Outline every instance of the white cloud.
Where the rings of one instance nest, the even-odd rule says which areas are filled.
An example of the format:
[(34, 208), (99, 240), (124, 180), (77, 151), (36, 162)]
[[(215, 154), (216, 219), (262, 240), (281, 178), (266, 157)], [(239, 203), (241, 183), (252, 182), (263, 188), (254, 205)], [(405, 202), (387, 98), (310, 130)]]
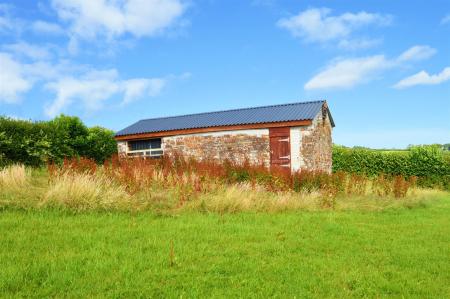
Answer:
[(42, 59), (46, 59), (50, 57), (50, 52), (48, 48), (43, 46), (34, 45), (21, 41), (20, 42), (12, 44), (7, 44), (2, 46), (3, 49), (7, 51), (11, 52), (16, 55), (23, 55), (32, 59), (40, 60)]
[(337, 60), (333, 62), (307, 82), (304, 87), (307, 90), (318, 89), (341, 88), (349, 88), (371, 79), (379, 72), (392, 67), (392, 63), (383, 56), (385, 55), (376, 55), (367, 57)]
[(410, 48), (404, 52), (398, 57), (398, 61), (400, 62), (409, 61), (416, 61), (423, 60), (427, 59), (431, 57), (437, 52), (436, 49), (426, 45), (417, 45)]
[(330, 16), (331, 10), (327, 8), (312, 8), (301, 12), (297, 15), (279, 20), (277, 24), (282, 28), (287, 29), (293, 36), (301, 38), (308, 42), (316, 42), (321, 43), (344, 39), (348, 39), (352, 33), (368, 25), (375, 25), (382, 26), (390, 24), (392, 17), (380, 14), (363, 12), (353, 13), (347, 12), (343, 14), (335, 16)]
[(13, 24), (13, 20), (7, 15), (6, 10), (7, 9), (3, 8), (0, 4), (0, 32), (3, 32), (11, 30), (14, 26)]
[(126, 80), (120, 80), (116, 69), (102, 71), (92, 70), (84, 74), (77, 78), (73, 76), (63, 78), (46, 84), (45, 87), (56, 94), (56, 98), (50, 104), (45, 107), (45, 112), (48, 116), (53, 117), (75, 102), (81, 103), (86, 110), (91, 111), (100, 109), (105, 101), (115, 96), (123, 97), (122, 106), (144, 96), (157, 96), (166, 84), (166, 80), (162, 78), (137, 78)]
[(442, 25), (450, 23), (450, 14), (447, 14), (441, 21), (441, 23)]
[[(63, 60), (60, 51), (63, 49), (51, 44), (31, 44), (16, 38), (16, 42), (0, 45), (0, 88), (0, 102), (15, 103), (20, 102), (20, 96), (38, 85), (55, 94), (55, 98), (43, 108), (48, 116), (53, 116), (66, 109), (73, 104), (90, 111), (101, 108), (109, 100), (121, 99), (121, 105), (125, 105), (141, 97), (153, 97), (159, 95), (170, 80), (181, 78), (188, 78), (190, 74), (186, 73), (180, 76), (171, 75), (161, 78), (121, 78), (116, 69), (100, 71), (89, 66)], [(56, 9), (59, 18), (67, 22), (64, 26), (40, 20), (29, 21), (13, 18), (11, 13), (14, 7), (0, 3), (0, 33), (18, 33), (25, 29), (33, 32), (53, 35), (66, 34), (70, 41), (66, 51), (76, 53), (83, 38), (98, 38), (105, 37), (109, 39), (124, 37), (121, 41), (109, 40), (115, 42), (109, 44), (125, 43), (130, 36), (138, 37), (156, 35), (173, 25), (184, 12), (186, 7), (181, 0), (52, 0), (52, 8)]]
[(186, 7), (180, 0), (130, 0), (116, 1), (94, 0), (53, 0), (52, 5), (58, 14), (59, 18), (69, 23), (71, 32), (75, 35), (79, 37), (90, 39), (100, 36), (105, 36), (110, 39), (125, 35), (130, 34), (136, 37), (147, 36), (152, 36), (159, 33), (173, 24), (183, 13)]
[(16, 59), (9, 53), (0, 53), (0, 64), (2, 68), (0, 75), (0, 102), (11, 104), (18, 103), (22, 94), (30, 90), (38, 83), (42, 83), (45, 89), (55, 94), (55, 98), (44, 107), (45, 115), (52, 117), (63, 111), (74, 104), (88, 111), (93, 111), (103, 107), (106, 101), (114, 97), (122, 98), (121, 105), (125, 105), (143, 97), (155, 97), (161, 93), (168, 81), (179, 78), (188, 78), (188, 72), (179, 76), (171, 75), (164, 78), (132, 78), (125, 80), (121, 79), (116, 69), (102, 70), (97, 70), (85, 65), (76, 65), (69, 61), (62, 60), (57, 63), (43, 60), (39, 60), (29, 63), (24, 63)]
[(433, 75), (428, 74), (425, 70), (417, 73), (402, 80), (393, 86), (399, 89), (410, 87), (417, 85), (435, 85), (440, 84), (446, 81), (450, 80), (450, 67), (445, 67), (440, 73)]
[(32, 83), (30, 82), (24, 77), (22, 65), (14, 60), (12, 58), (9, 54), (4, 53), (0, 53), (0, 64), (2, 68), (0, 72), (0, 102), (3, 101), (7, 103), (17, 103), (20, 99), (20, 94), (21, 94), (27, 91), (32, 87)]
[(53, 117), (62, 111), (66, 107), (70, 105), (75, 100), (81, 100), (83, 105), (90, 110), (94, 110), (101, 107), (101, 102), (109, 98), (118, 91), (118, 87), (114, 80), (116, 79), (118, 73), (114, 70), (100, 72), (95, 71), (85, 74), (82, 78), (66, 77), (54, 82), (47, 83), (45, 87), (56, 94), (55, 100), (45, 108), (45, 113), (49, 116)]
[(13, 28), (13, 27), (12, 23), (10, 19), (4, 16), (0, 16), (0, 32), (7, 31)]
[(64, 33), (64, 31), (58, 24), (42, 21), (43, 20), (39, 20), (37, 21), (36, 21), (31, 24), (31, 28), (34, 32), (39, 33), (53, 35), (60, 35)]
[(7, 34), (20, 32), (23, 28), (24, 25), (22, 20), (17, 19), (12, 16), (12, 11), (14, 7), (10, 4), (0, 3), (0, 33)]
[[(54, 64), (47, 61), (37, 61), (29, 63), (25, 63), (13, 56), (12, 53), (0, 52), (0, 64), (1, 68), (0, 75), (0, 102), (2, 102), (13, 104), (19, 102), (22, 94), (30, 90), (34, 86), (36, 82), (54, 80), (64, 75), (65, 74), (78, 72), (85, 69), (86, 67), (74, 65), (71, 63), (64, 61)], [(16, 47), (7, 45), (4, 47), (11, 50)], [(21, 56), (16, 53), (16, 56)]]
[(408, 62), (417, 61), (429, 58), (435, 54), (437, 50), (425, 45), (416, 45), (405, 51), (396, 58), (388, 59), (383, 55), (377, 55), (365, 57), (340, 59), (335, 59), (326, 67), (307, 82), (304, 86), (305, 90), (322, 89), (349, 88), (374, 79), (375, 77), (388, 69), (398, 67)]
[(361, 39), (344, 39), (339, 41), (337, 45), (340, 48), (346, 50), (354, 50), (365, 49), (373, 47), (381, 44), (382, 43), (382, 39), (369, 39), (363, 38)]
[(55, 80), (62, 77), (70, 75), (70, 74), (75, 75), (86, 72), (90, 69), (88, 66), (79, 64), (81, 65), (74, 64), (69, 61), (62, 60), (57, 63), (52, 63), (48, 61), (39, 61), (32, 63), (23, 65), (24, 71), (28, 77), (35, 81), (44, 81)]
[(159, 94), (166, 84), (166, 80), (161, 78), (156, 78), (150, 79), (141, 78), (137, 79), (126, 80), (122, 84), (122, 88), (124, 91), (124, 97), (122, 103), (122, 105), (128, 104), (136, 99), (140, 98), (146, 94), (150, 96), (156, 96)]
[(79, 51), (79, 43), (77, 38), (73, 36), (71, 36), (68, 43), (67, 48), (68, 53), (72, 55), (76, 55)]
[(10, 30), (14, 28), (14, 26), (12, 22), (12, 20), (5, 16), (0, 16), (0, 32), (5, 32)]
[(26, 63), (14, 58), (10, 53), (0, 52), (0, 64), (1, 68), (0, 75), (0, 102), (12, 104), (19, 102), (22, 94), (30, 90), (37, 82), (46, 82), (58, 79), (68, 74), (78, 74), (86, 71), (88, 67), (81, 65), (75, 65), (66, 61), (61, 61), (56, 64), (54, 64), (48, 61), (37, 61), (30, 63)]

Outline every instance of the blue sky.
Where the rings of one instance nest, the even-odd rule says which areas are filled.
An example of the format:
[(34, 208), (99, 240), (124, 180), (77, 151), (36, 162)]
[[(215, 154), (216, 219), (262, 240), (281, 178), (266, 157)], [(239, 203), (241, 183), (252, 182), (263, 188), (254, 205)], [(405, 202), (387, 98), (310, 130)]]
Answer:
[(335, 121), (334, 142), (350, 146), (359, 145), (380, 148), (403, 148), (409, 144), (450, 143), (450, 0), (413, 1), (372, 0), (308, 1), (254, 0), (98, 0), (0, 1), (0, 114), (24, 119), (45, 120), (61, 113), (78, 116), (89, 125), (99, 125), (118, 130), (140, 119), (145, 118), (320, 99), (328, 100)]

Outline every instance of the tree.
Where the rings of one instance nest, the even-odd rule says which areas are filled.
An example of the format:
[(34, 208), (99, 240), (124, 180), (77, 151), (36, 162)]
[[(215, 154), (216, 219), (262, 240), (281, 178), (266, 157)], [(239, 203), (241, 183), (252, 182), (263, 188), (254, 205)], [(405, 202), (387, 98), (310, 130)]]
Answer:
[(94, 159), (98, 163), (103, 163), (106, 159), (110, 158), (113, 154), (117, 153), (117, 146), (116, 142), (114, 138), (114, 132), (110, 130), (100, 127), (96, 126), (88, 129), (88, 135), (86, 139), (86, 149), (84, 153), (84, 156)]
[(62, 115), (55, 118), (47, 123), (48, 127), (47, 129), (51, 143), (51, 151), (49, 155), (51, 160), (57, 161), (61, 161), (63, 158), (83, 155), (87, 149), (86, 141), (88, 134), (88, 129), (78, 117)]

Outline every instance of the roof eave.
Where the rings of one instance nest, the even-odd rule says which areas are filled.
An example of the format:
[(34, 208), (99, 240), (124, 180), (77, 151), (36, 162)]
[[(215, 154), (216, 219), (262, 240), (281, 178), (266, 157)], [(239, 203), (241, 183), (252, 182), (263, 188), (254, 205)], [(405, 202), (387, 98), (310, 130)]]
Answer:
[(161, 137), (166, 137), (178, 135), (184, 135), (202, 133), (206, 133), (226, 131), (242, 130), (257, 129), (261, 129), (277, 127), (305, 126), (313, 124), (311, 119), (306, 119), (304, 120), (299, 120), (279, 122), (264, 123), (246, 124), (234, 125), (218, 126), (208, 127), (194, 128), (175, 130), (164, 131), (154, 132), (145, 132), (133, 134), (119, 135), (116, 134), (115, 139), (118, 141), (138, 139), (152, 138)]

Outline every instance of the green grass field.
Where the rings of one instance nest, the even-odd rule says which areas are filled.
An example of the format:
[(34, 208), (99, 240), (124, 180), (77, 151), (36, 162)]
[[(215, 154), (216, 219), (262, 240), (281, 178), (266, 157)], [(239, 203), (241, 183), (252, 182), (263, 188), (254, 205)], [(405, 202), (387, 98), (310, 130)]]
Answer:
[(169, 297), (174, 298), (247, 297), (262, 298), (271, 297), (288, 298), (361, 297), (450, 298), (450, 198), (447, 194), (422, 207), (390, 209), (381, 212), (335, 211), (268, 213), (207, 214), (186, 212), (179, 215), (163, 216), (145, 212), (136, 214), (96, 212), (75, 214), (48, 209), (30, 211), (7, 209), (0, 211), (0, 297)]

